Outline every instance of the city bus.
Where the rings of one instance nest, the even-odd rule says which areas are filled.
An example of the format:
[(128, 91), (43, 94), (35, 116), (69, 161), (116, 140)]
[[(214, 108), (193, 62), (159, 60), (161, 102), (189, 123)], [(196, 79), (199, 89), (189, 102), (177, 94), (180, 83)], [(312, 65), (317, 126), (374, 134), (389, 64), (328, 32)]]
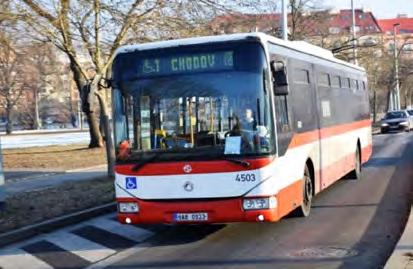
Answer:
[(246, 33), (165, 41), (123, 46), (117, 50), (111, 69), (112, 105), (117, 159), (115, 167), (115, 185), (119, 221), (126, 224), (147, 223), (178, 223), (274, 222), (290, 213), (304, 217), (309, 215), (313, 197), (344, 176), (359, 180), (362, 166), (372, 155), (371, 121), (369, 114), (368, 87), (365, 69), (337, 59), (330, 52), (304, 42), (283, 40), (260, 33)]

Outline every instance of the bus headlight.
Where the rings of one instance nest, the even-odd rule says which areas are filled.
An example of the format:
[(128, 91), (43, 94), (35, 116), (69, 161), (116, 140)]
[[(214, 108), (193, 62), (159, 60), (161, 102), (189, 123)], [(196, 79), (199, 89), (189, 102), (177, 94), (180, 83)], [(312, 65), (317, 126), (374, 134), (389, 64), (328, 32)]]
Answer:
[(275, 197), (264, 197), (262, 198), (252, 198), (244, 199), (243, 202), (243, 209), (246, 210), (252, 210), (267, 209), (271, 209), (276, 207), (277, 205), (277, 201)]
[(118, 208), (120, 213), (135, 213), (139, 212), (139, 207), (137, 203), (131, 202), (121, 202), (119, 203), (118, 204)]

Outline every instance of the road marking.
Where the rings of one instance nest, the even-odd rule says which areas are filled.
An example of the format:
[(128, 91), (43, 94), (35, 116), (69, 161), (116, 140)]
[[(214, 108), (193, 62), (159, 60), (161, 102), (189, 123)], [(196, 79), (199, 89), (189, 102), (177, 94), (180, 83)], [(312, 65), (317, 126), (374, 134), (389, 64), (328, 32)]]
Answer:
[(101, 229), (109, 231), (116, 234), (134, 241), (138, 242), (138, 243), (143, 241), (154, 234), (153, 232), (144, 229), (136, 226), (130, 225), (125, 225), (113, 220), (109, 220), (103, 221), (96, 220), (91, 223), (90, 224)]
[(58, 232), (46, 237), (46, 240), (60, 247), (93, 263), (108, 257), (108, 256), (112, 255), (117, 252), (113, 249), (109, 249), (101, 245), (91, 241), (85, 239), (74, 234), (67, 232)]
[(76, 229), (71, 232), (86, 239), (97, 243), (111, 249), (120, 250), (126, 249), (132, 247), (137, 244), (137, 242), (116, 234), (90, 225), (86, 225), (86, 226)]
[(7, 249), (0, 252), (0, 267), (4, 269), (28, 269), (26, 268), (35, 269), (52, 269), (54, 268), (41, 260), (30, 254), (20, 249)]
[(121, 257), (123, 257), (128, 253), (134, 253), (146, 248), (141, 243), (157, 232), (132, 225), (125, 225), (121, 224), (115, 219), (116, 214), (112, 213), (102, 216), (49, 233), (38, 236), (19, 243), (0, 251), (0, 269), (22, 269), (31, 268), (38, 269), (61, 268), (84, 268), (89, 266), (96, 265), (92, 268), (102, 268), (102, 265), (112, 263)]
[(54, 244), (44, 240), (39, 241), (22, 247), (23, 250), (33, 255), (42, 260), (50, 265), (54, 268), (83, 268), (88, 266), (92, 263)]

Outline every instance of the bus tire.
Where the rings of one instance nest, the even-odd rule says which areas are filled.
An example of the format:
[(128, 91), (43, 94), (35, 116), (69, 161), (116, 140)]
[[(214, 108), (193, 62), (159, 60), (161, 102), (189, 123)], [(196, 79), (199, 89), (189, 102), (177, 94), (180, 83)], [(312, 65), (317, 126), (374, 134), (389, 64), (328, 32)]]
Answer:
[(293, 214), (294, 216), (299, 217), (308, 217), (310, 213), (311, 209), (313, 194), (313, 188), (314, 188), (311, 174), (307, 164), (306, 165), (304, 170), (303, 183), (303, 200), (300, 206), (294, 210)]
[(361, 158), (360, 149), (358, 145), (357, 146), (355, 154), (355, 169), (349, 173), (349, 177), (347, 178), (355, 180), (360, 180), (361, 178)]

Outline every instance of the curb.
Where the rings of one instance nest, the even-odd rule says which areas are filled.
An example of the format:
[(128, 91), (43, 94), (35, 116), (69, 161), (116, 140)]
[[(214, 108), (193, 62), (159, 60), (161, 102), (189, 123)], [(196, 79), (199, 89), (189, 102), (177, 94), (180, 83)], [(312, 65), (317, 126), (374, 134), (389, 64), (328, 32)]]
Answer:
[(388, 259), (385, 265), (384, 269), (393, 269), (398, 268), (413, 269), (413, 204), (410, 209), (410, 213), (407, 220), (404, 230), (391, 255)]
[(35, 224), (26, 226), (12, 231), (0, 234), (0, 248), (23, 240), (43, 233), (47, 233), (57, 229), (89, 219), (106, 213), (110, 213), (116, 211), (116, 202), (112, 202), (107, 204), (72, 213)]

